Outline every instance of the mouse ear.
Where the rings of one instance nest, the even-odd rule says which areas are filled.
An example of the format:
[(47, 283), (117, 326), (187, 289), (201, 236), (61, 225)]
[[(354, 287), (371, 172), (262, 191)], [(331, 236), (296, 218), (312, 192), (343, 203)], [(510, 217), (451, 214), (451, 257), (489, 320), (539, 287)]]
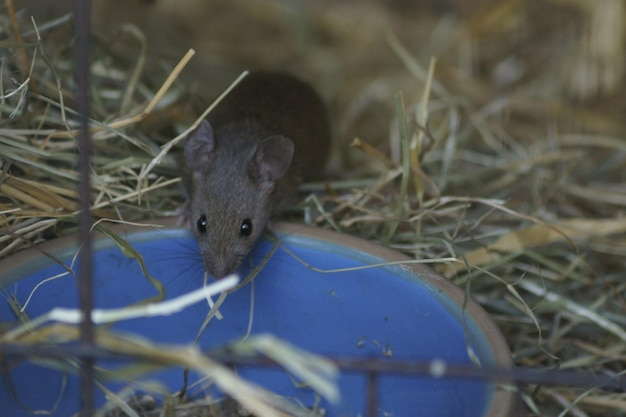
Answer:
[(212, 128), (208, 121), (203, 120), (200, 125), (187, 139), (184, 146), (184, 154), (185, 160), (189, 168), (193, 171), (201, 170), (208, 165), (209, 159), (215, 145), (214, 133)]
[(267, 137), (260, 142), (254, 156), (254, 160), (260, 176), (267, 181), (274, 181), (282, 177), (286, 172), (290, 166), (292, 161), (294, 150), (294, 145), (291, 139), (282, 136), (276, 135)]

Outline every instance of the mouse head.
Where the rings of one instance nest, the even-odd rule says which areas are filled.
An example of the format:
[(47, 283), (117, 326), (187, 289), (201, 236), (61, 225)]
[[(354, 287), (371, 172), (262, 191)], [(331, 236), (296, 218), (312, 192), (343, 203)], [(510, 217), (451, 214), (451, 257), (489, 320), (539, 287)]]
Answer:
[(184, 149), (185, 161), (192, 173), (192, 188), (190, 206), (190, 225), (197, 239), (206, 270), (218, 280), (238, 270), (244, 257), (249, 253), (268, 223), (275, 207), (274, 191), (277, 181), (284, 177), (291, 164), (294, 150), (293, 141), (283, 136), (254, 137), (256, 129), (220, 129), (216, 132), (206, 120), (187, 140)]

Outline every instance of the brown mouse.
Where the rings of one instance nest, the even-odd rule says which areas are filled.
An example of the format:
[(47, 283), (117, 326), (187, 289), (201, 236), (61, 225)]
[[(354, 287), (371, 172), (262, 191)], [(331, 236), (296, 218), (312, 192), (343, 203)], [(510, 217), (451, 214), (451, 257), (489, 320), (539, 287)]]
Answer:
[(330, 130), (326, 109), (320, 96), (306, 83), (286, 74), (265, 72), (254, 72), (246, 76), (187, 139), (184, 148), (184, 158), (190, 177), (187, 181), (188, 200), (185, 214), (197, 239), (205, 268), (213, 277), (219, 279), (238, 270), (244, 257), (249, 253), (271, 219), (290, 197), (294, 196), (301, 179), (313, 179), (322, 175), (329, 150)]

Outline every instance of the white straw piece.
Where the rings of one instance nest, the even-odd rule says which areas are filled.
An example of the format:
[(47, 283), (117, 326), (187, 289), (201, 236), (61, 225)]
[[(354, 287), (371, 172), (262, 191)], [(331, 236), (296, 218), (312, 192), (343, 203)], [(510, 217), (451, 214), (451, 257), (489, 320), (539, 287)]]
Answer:
[[(223, 292), (233, 288), (239, 283), (240, 279), (237, 274), (232, 274), (210, 285), (198, 289), (175, 298), (157, 303), (114, 309), (96, 309), (92, 310), (92, 320), (94, 324), (102, 324), (142, 317), (150, 317), (162, 315), (169, 315), (183, 310), (189, 306), (212, 296)], [(82, 313), (79, 309), (54, 308), (48, 315), (47, 319), (71, 324), (80, 323), (82, 319)]]

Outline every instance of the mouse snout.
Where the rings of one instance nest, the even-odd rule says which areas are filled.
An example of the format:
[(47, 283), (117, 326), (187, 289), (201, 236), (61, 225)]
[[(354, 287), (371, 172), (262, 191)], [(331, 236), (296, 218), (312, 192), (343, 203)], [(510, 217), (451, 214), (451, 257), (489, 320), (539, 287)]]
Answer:
[(240, 264), (236, 259), (231, 259), (223, 258), (221, 259), (217, 259), (209, 260), (205, 259), (205, 268), (208, 273), (213, 277), (218, 280), (223, 278), (231, 274), (236, 272), (239, 268)]
[(211, 273), (210, 271), (210, 273), (214, 278), (218, 280), (223, 278), (233, 272), (229, 269), (223, 268), (218, 268), (220, 269), (216, 269)]

